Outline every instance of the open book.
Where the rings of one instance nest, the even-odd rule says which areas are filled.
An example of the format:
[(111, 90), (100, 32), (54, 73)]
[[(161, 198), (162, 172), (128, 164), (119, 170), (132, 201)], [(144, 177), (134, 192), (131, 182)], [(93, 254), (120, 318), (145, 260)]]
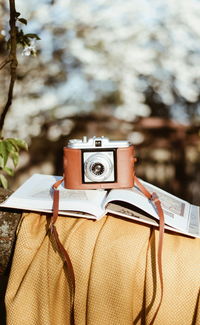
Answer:
[[(65, 215), (88, 218), (97, 220), (103, 217), (107, 213), (152, 225), (159, 226), (159, 217), (155, 208), (152, 202), (146, 198), (136, 185), (130, 189), (95, 190), (66, 190), (62, 183), (58, 188), (60, 192), (59, 211), (59, 215)], [(49, 175), (34, 174), (22, 185), (6, 200), (0, 204), (0, 207), (4, 207), (18, 209), (42, 212), (51, 213), (53, 204), (53, 194), (52, 185), (62, 177)], [(176, 197), (161, 189), (141, 180), (140, 181), (146, 187), (149, 192), (156, 192), (161, 202), (163, 208), (165, 220), (165, 228), (177, 232), (189, 235), (195, 237), (200, 237), (200, 207), (192, 205), (185, 201)]]

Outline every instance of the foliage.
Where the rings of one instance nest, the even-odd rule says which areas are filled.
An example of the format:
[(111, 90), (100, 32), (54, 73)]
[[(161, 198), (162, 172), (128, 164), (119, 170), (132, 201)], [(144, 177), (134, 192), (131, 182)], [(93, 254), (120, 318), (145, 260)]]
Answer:
[[(13, 168), (16, 168), (18, 164), (20, 150), (26, 150), (28, 149), (27, 144), (26, 142), (20, 139), (14, 138), (9, 138), (5, 139), (1, 139), (0, 142), (0, 183), (4, 188), (8, 188), (8, 183), (5, 174), (10, 175), (8, 176), (13, 176), (14, 172)], [(8, 160), (11, 160), (13, 164), (13, 167), (11, 167), (10, 166), (10, 161)]]
[[(35, 39), (36, 40), (40, 40), (40, 38), (37, 34), (33, 33), (27, 33), (25, 34), (23, 30), (17, 26), (16, 27), (16, 40), (17, 44), (20, 44), (24, 49), (31, 46), (31, 40)], [(16, 20), (21, 23), (25, 25), (27, 25), (28, 22), (27, 21), (25, 18), (20, 18), (20, 15), (22, 15), (18, 12), (16, 12)], [(33, 55), (36, 53), (33, 51), (31, 51), (30, 54)], [(9, 46), (10, 39), (8, 40), (8, 44)]]
[[(20, 17), (20, 13), (16, 11), (15, 6), (15, 1), (9, 1), (10, 6), (9, 11), (10, 15), (9, 24), (10, 28), (9, 33), (10, 37), (7, 41), (7, 47), (9, 50), (7, 56), (4, 60), (0, 65), (0, 70), (4, 69), (9, 63), (10, 67), (10, 80), (8, 90), (7, 100), (5, 104), (2, 109), (0, 121), (0, 132), (1, 136), (4, 125), (5, 119), (7, 115), (12, 104), (14, 87), (17, 76), (16, 72), (18, 63), (17, 56), (17, 45), (20, 44), (24, 47), (23, 48), (31, 46), (30, 39), (40, 39), (36, 34), (24, 34), (23, 30), (19, 28), (16, 24), (18, 21), (22, 24), (27, 25), (27, 19)], [(26, 142), (20, 139), (16, 138), (6, 138), (0, 137), (0, 185), (7, 189), (8, 183), (5, 174), (13, 176), (14, 172), (13, 168), (16, 167), (18, 163), (20, 150), (23, 149), (27, 150), (27, 146)], [(12, 169), (9, 165), (9, 160), (12, 160), (13, 165)]]

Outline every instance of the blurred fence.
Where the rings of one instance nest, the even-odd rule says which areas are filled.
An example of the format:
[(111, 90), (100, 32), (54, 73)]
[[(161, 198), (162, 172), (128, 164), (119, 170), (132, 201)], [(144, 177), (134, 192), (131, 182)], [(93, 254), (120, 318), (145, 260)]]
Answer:
[(166, 119), (156, 118), (144, 118), (134, 122), (128, 122), (122, 121), (105, 114), (92, 113), (63, 120), (47, 120), (43, 126), (40, 136), (33, 138), (28, 153), (24, 153), (21, 159), (21, 165), (17, 171), (15, 177), (10, 179), (10, 185), (13, 190), (18, 186), (33, 173), (37, 172), (47, 174), (53, 174), (62, 175), (63, 170), (62, 159), (63, 148), (66, 144), (69, 138), (80, 138), (84, 135), (91, 136), (99, 136), (103, 135), (113, 139), (129, 139), (135, 146), (136, 154), (137, 158), (136, 169), (137, 176), (174, 194), (194, 204), (200, 205), (200, 197), (199, 193), (200, 183), (200, 137), (198, 125), (189, 126), (185, 126), (178, 124)]
[(199, 127), (195, 126), (186, 127), (186, 126), (175, 124), (167, 120), (153, 119), (145, 119), (136, 125), (136, 129), (142, 132), (144, 136), (144, 141), (136, 147), (140, 160), (138, 165), (137, 172), (139, 176), (156, 185), (180, 197), (189, 201), (194, 204), (200, 205), (200, 197), (199, 193), (200, 181), (200, 144)]

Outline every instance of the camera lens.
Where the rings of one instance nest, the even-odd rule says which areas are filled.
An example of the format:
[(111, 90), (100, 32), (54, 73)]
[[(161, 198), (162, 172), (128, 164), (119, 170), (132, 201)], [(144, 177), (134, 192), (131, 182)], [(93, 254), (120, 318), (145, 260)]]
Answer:
[(86, 160), (84, 166), (84, 171), (86, 179), (90, 182), (103, 182), (108, 180), (113, 170), (113, 163), (109, 156), (108, 156), (104, 153), (97, 153), (90, 155)]
[(91, 170), (95, 175), (99, 175), (103, 174), (103, 173), (105, 169), (102, 163), (97, 162), (92, 165)]

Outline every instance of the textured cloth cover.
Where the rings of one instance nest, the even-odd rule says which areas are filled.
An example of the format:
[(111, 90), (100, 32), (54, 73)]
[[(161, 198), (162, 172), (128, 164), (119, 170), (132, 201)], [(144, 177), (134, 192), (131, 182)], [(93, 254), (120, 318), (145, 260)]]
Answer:
[[(69, 253), (74, 269), (76, 281), (75, 308), (75, 325), (123, 325), (135, 324), (149, 325), (160, 299), (160, 286), (156, 262), (156, 253), (158, 242), (158, 230), (123, 219), (110, 216), (106, 216), (98, 222), (81, 218), (59, 217), (56, 224), (60, 239)], [(70, 323), (69, 318), (70, 292), (68, 276), (63, 269), (63, 263), (59, 255), (55, 250), (46, 233), (49, 219), (46, 215), (28, 213), (24, 215), (19, 229), (14, 256), (6, 297), (7, 319), (7, 325), (66, 325)], [(200, 280), (200, 240), (170, 233), (164, 233), (163, 261), (164, 295), (162, 304), (154, 325), (194, 325), (200, 324), (199, 290)]]

